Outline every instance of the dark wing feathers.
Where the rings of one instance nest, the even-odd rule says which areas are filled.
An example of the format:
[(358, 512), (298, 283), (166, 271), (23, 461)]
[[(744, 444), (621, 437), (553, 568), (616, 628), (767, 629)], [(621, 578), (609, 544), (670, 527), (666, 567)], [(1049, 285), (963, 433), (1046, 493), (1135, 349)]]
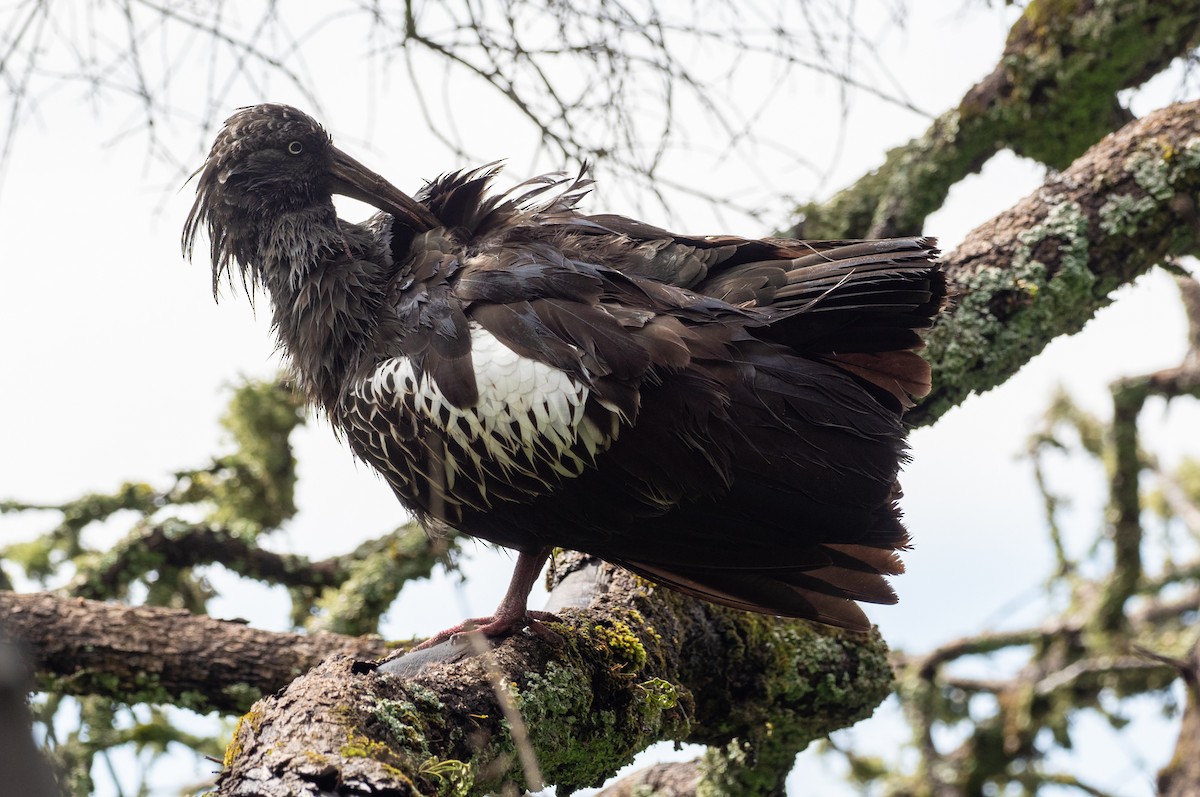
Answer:
[[(587, 217), (598, 226), (583, 236), (587, 247), (601, 251), (616, 238), (629, 252), (620, 263), (623, 271), (719, 298), (729, 304), (766, 310), (766, 324), (759, 328), (762, 337), (819, 357), (862, 380), (875, 395), (896, 409), (905, 409), (931, 389), (929, 365), (912, 351), (922, 346), (918, 330), (928, 328), (945, 303), (945, 280), (931, 261), (937, 255), (935, 239), (921, 237), (864, 241), (789, 241), (778, 239), (751, 240), (728, 236), (689, 237), (673, 235), (650, 225), (610, 215)], [(607, 239), (598, 229), (609, 230)]]
[[(398, 285), (425, 279), (424, 308), (396, 302), (402, 323), (425, 325), (431, 342), (422, 349), (426, 369), (460, 372), (468, 323), (477, 324), (520, 355), (554, 366), (591, 387), (588, 416), (603, 414), (596, 401), (621, 408), (622, 426), (610, 447), (580, 474), (541, 491), (534, 485), (484, 509), (463, 508), (462, 531), (516, 548), (555, 545), (587, 551), (683, 592), (737, 608), (803, 617), (856, 629), (869, 624), (854, 600), (887, 603), (896, 599), (885, 578), (903, 571), (897, 552), (909, 544), (897, 508), (896, 473), (905, 453), (901, 410), (929, 390), (929, 367), (914, 351), (946, 299), (933, 239), (805, 242), (725, 236), (685, 237), (617, 215), (581, 216), (573, 207), (589, 186), (585, 176), (542, 178), (490, 197), (486, 187), (499, 169), (495, 164), (438, 179), (420, 197), (446, 227), (415, 238)], [(428, 330), (430, 311), (442, 318)]]
[(473, 306), (471, 314), (473, 320), (485, 328), (519, 355), (542, 362), (564, 371), (577, 378), (584, 378), (584, 368), (579, 352), (568, 342), (552, 334), (548, 326), (528, 301), (515, 301), (505, 304), (479, 303)]

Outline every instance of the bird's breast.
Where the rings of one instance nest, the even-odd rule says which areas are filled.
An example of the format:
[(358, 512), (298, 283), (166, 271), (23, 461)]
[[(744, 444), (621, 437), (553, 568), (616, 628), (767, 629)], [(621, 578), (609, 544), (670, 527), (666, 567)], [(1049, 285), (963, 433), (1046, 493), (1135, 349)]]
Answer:
[(471, 325), (470, 359), (478, 397), (473, 406), (457, 407), (431, 373), (420, 372), (409, 357), (387, 358), (351, 387), (343, 403), (343, 420), (362, 455), (385, 474), (395, 490), (425, 511), (453, 522), (455, 505), (487, 510), (498, 500), (521, 501), (553, 490), (564, 479), (579, 476), (614, 441), (620, 428), (617, 414), (596, 401), (588, 384), (559, 369), (518, 354), (481, 326)]

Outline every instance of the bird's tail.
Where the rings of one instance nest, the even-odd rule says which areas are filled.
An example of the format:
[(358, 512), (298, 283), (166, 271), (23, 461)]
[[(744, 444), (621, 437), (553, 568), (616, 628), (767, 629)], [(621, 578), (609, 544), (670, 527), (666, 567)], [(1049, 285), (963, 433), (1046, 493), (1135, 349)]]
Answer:
[(934, 260), (938, 253), (934, 238), (904, 238), (853, 242), (808, 242), (795, 245), (811, 249), (791, 260), (784, 284), (775, 289), (769, 303), (759, 304), (765, 321), (755, 329), (755, 336), (786, 345), (799, 353), (837, 366), (871, 387), (873, 394), (899, 409), (906, 409), (931, 390), (930, 366), (916, 351), (922, 347), (921, 331), (929, 328), (947, 301), (946, 279)]

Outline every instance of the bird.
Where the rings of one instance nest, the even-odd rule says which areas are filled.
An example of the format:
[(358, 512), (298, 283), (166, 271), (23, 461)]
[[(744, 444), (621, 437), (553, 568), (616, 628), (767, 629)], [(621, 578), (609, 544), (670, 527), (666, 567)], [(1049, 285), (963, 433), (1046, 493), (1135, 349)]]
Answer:
[[(516, 551), (513, 578), (495, 613), (446, 630), (437, 641), (472, 627), (492, 638), (539, 627), (548, 615), (528, 609), (529, 593), (554, 547), (579, 551), (622, 567), (656, 584), (723, 606), (866, 632), (872, 625), (857, 602), (895, 603), (889, 577), (901, 574), (910, 539), (900, 514), (898, 472), (908, 457), (903, 412), (931, 390), (931, 368), (918, 349), (946, 302), (947, 288), (933, 237), (809, 241), (724, 235), (680, 235), (622, 215), (584, 213), (579, 204), (593, 187), (587, 169), (535, 177), (504, 191), (493, 189), (501, 162), (441, 175), (410, 196), (338, 148), (318, 121), (286, 104), (262, 104), (238, 109), (223, 125), (196, 179), (196, 197), (182, 232), (182, 248), (189, 258), (201, 233), (209, 238), (214, 298), (225, 280), (269, 296), (273, 330), (299, 387), (359, 458), (380, 473), (400, 501), (433, 534), (455, 531)], [(338, 218), (333, 194), (360, 199), (379, 211), (360, 224)]]

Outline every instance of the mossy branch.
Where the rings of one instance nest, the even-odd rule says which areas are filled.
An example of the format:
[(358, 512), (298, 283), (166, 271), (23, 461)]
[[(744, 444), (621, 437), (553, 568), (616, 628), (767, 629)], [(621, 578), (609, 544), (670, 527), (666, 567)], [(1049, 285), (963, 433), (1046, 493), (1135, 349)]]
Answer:
[[(1109, 633), (1124, 628), (1126, 602), (1141, 587), (1142, 503), (1139, 481), (1142, 470), (1155, 464), (1139, 447), (1138, 416), (1147, 399), (1155, 395), (1169, 399), (1185, 396), (1200, 398), (1200, 359), (1197, 355), (1200, 324), (1200, 283), (1190, 277), (1178, 280), (1189, 323), (1189, 349), (1180, 366), (1151, 373), (1117, 380), (1111, 387), (1114, 408), (1111, 434), (1113, 451), (1110, 490), (1111, 533), (1114, 553), (1113, 574), (1106, 585), (1096, 618), (1098, 626)], [(1187, 502), (1179, 497), (1176, 501), (1186, 506)]]
[[(327, 631), (340, 634), (357, 635), (374, 633), (379, 626), (380, 618), (395, 601), (403, 586), (409, 581), (428, 577), (435, 566), (451, 564), (458, 551), (458, 539), (452, 535), (432, 537), (415, 520), (381, 538), (360, 546), (350, 555), (332, 560), (339, 565), (339, 580), (320, 591), (312, 602), (312, 610), (304, 624), (309, 631)], [(304, 602), (294, 601), (296, 608), (304, 607)]]
[(1143, 380), (1120, 380), (1111, 387), (1114, 410), (1111, 435), (1114, 459), (1110, 480), (1110, 503), (1111, 537), (1113, 545), (1113, 568), (1094, 619), (1101, 630), (1111, 633), (1125, 630), (1125, 603), (1138, 589), (1143, 576), (1141, 556), (1142, 537), (1140, 476), (1143, 462), (1139, 449), (1137, 420), (1149, 393)]
[(958, 107), (938, 117), (923, 136), (889, 152), (883, 165), (824, 203), (801, 207), (800, 237), (817, 238), (883, 237), (920, 234), (926, 216), (941, 207), (951, 187), (980, 168), (994, 154), (1006, 148), (1061, 170), (1102, 137), (1129, 121), (1130, 115), (1119, 106), (1117, 93), (1138, 86), (1196, 46), (1200, 29), (1200, 6), (1189, 0), (1150, 3), (1145, 0), (1032, 0), (1010, 32), (1006, 48), (994, 71), (970, 90)]
[(1179, 735), (1171, 760), (1159, 773), (1157, 781), (1157, 792), (1164, 797), (1191, 797), (1196, 794), (1197, 785), (1200, 781), (1200, 640), (1198, 640), (1183, 659), (1173, 662), (1185, 685), (1185, 706)]
[(218, 564), (244, 577), (287, 587), (292, 591), (295, 624), (309, 629), (356, 635), (375, 632), (380, 615), (391, 605), (407, 580), (429, 577), (435, 566), (447, 564), (459, 548), (454, 536), (431, 538), (415, 521), (362, 544), (349, 553), (320, 560), (266, 550), (253, 538), (221, 526), (189, 523), (170, 518), (157, 523), (140, 523), (109, 551), (78, 561), (78, 571), (67, 591), (76, 596), (98, 600), (124, 597), (129, 585), (153, 572)]
[(127, 703), (169, 703), (199, 711), (244, 712), (261, 695), (273, 692), (335, 653), (366, 658), (384, 655), (387, 646), (377, 638), (357, 638), (324, 633), (303, 635), (260, 631), (238, 622), (222, 621), (180, 610), (66, 598), (52, 594), (0, 592), (0, 616), (5, 634), (27, 646), (33, 661), (41, 692), (100, 695)]
[[(895, 655), (900, 694), (921, 756), (918, 772), (912, 779), (884, 768), (870, 780), (897, 793), (978, 794), (990, 789), (1002, 791), (1016, 783), (1031, 794), (1044, 785), (1070, 785), (1092, 795), (1101, 791), (1046, 769), (1046, 737), (1059, 747), (1071, 747), (1072, 718), (1088, 708), (1119, 727), (1127, 720), (1106, 696), (1120, 698), (1162, 691), (1180, 674), (1188, 688), (1188, 701), (1174, 759), (1159, 775), (1162, 793), (1184, 794), (1196, 784), (1197, 672), (1192, 618), (1200, 602), (1200, 590), (1195, 586), (1200, 560), (1194, 554), (1179, 563), (1172, 557), (1148, 577), (1141, 557), (1145, 534), (1139, 478), (1143, 470), (1154, 472), (1164, 487), (1159, 512), (1188, 521), (1194, 510), (1187, 467), (1181, 466), (1177, 482), (1139, 445), (1138, 414), (1149, 396), (1200, 397), (1200, 360), (1195, 353), (1200, 314), (1200, 287), (1189, 278), (1179, 280), (1190, 321), (1189, 350), (1180, 366), (1120, 380), (1111, 386), (1115, 405), (1111, 424), (1083, 412), (1065, 395), (1056, 396), (1046, 414), (1046, 425), (1032, 440), (1031, 456), (1039, 457), (1045, 448), (1066, 450), (1070, 443), (1058, 433), (1060, 424), (1076, 433), (1075, 446), (1102, 463), (1109, 474), (1110, 511), (1105, 530), (1112, 549), (1111, 568), (1091, 575), (1068, 558), (1059, 540), (1059, 568), (1051, 582), (1069, 591), (1069, 602), (1057, 618), (1040, 627), (976, 634), (946, 644), (920, 657)], [(953, 667), (961, 658), (1025, 648), (1028, 660), (1011, 674), (987, 678), (965, 677)], [(970, 735), (948, 752), (934, 744), (934, 727), (967, 727)], [(986, 695), (996, 708), (981, 712), (977, 695)], [(1186, 660), (1175, 658), (1191, 646)]]
[(444, 645), (373, 668), (344, 659), (329, 662), (292, 684), (282, 695), (260, 701), (238, 727), (216, 794), (306, 794), (352, 782), (364, 792), (394, 794), (494, 794), (524, 783), (495, 687), (519, 705), (543, 777), (566, 791), (599, 783), (648, 745), (659, 740), (691, 741), (739, 751), (736, 781), (746, 795), (778, 793), (778, 757), (790, 759), (810, 741), (864, 717), (889, 693), (892, 674), (879, 636), (856, 635), (723, 609), (659, 589), (619, 569), (573, 555), (558, 567), (569, 593), (572, 580), (585, 579), (592, 597), (586, 608), (558, 610), (564, 623), (550, 625), (563, 639), (558, 647), (525, 635), (508, 639), (490, 653), (501, 676), (492, 679), (478, 657), (461, 658), (464, 646)]
[(1056, 337), (1078, 331), (1110, 298), (1111, 291), (1174, 255), (1196, 251), (1200, 242), (1196, 198), (1200, 185), (1200, 102), (1171, 105), (1130, 124), (1099, 142), (1067, 169), (1015, 206), (974, 230), (960, 246), (943, 259), (957, 297), (952, 311), (942, 316), (928, 337), (926, 356), (934, 366), (933, 392), (907, 416), (914, 424), (928, 424), (972, 393), (985, 391), (1003, 382)]
[(208, 524), (192, 524), (174, 519), (151, 525), (139, 525), (108, 551), (89, 564), (82, 565), (68, 590), (74, 595), (97, 600), (123, 597), (132, 582), (164, 567), (177, 568), (194, 567), (217, 563), (245, 577), (292, 587), (303, 586), (318, 589), (336, 585), (345, 580), (346, 574), (335, 559), (314, 561), (302, 556), (276, 553), (263, 549), (253, 540), (222, 527)]

